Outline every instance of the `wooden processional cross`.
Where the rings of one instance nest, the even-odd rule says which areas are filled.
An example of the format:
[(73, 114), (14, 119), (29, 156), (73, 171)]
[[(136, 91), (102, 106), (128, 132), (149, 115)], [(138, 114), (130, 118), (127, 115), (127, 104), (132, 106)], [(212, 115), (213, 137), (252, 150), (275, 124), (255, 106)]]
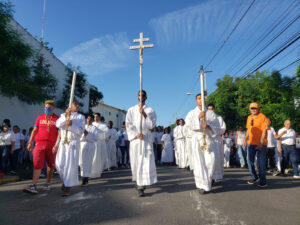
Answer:
[[(155, 46), (152, 44), (144, 44), (144, 42), (147, 42), (151, 39), (147, 38), (144, 38), (143, 36), (143, 32), (140, 33), (140, 38), (138, 39), (134, 39), (133, 42), (135, 43), (139, 43), (139, 45), (137, 46), (130, 46), (129, 50), (134, 50), (139, 49), (139, 54), (140, 72), (140, 90), (139, 94), (140, 98), (139, 97), (140, 101), (139, 100), (140, 109), (142, 106), (142, 94), (143, 76), (142, 72), (143, 62), (143, 49), (146, 48), (151, 48)], [(140, 117), (140, 133), (142, 133), (142, 114)], [(140, 154), (142, 154), (142, 141), (140, 141)]]
[[(202, 64), (198, 72), (200, 76), (200, 80), (201, 96), (201, 111), (205, 111), (205, 99), (206, 93), (204, 92), (207, 92), (206, 87), (206, 79), (204, 80), (205, 69), (204, 71)], [(206, 141), (206, 130), (207, 129), (203, 128), (203, 145), (201, 146), (201, 150), (205, 150), (209, 151), (209, 146)], [(206, 116), (204, 116), (203, 121), (205, 124), (206, 122)]]

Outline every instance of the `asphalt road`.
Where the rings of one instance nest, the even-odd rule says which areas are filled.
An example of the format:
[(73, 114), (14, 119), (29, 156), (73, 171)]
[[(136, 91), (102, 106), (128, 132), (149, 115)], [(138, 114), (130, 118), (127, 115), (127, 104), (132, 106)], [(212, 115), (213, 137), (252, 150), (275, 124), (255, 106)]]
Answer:
[[(70, 225), (83, 224), (87, 225), (96, 224), (161, 225), (193, 224), (240, 225), (265, 225), (300, 225), (300, 180), (296, 180), (291, 177), (276, 177), (268, 176), (268, 186), (265, 190), (245, 183), (249, 179), (247, 170), (237, 169), (226, 169), (224, 181), (215, 186), (210, 194), (200, 195), (195, 187), (192, 173), (175, 167), (158, 167), (158, 183), (152, 187), (146, 190), (146, 196), (139, 199), (131, 181), (130, 170), (118, 170), (105, 173), (101, 179), (91, 180), (88, 187), (76, 187), (72, 189), (70, 197), (60, 197), (60, 183), (58, 176), (54, 178), (51, 192), (40, 191), (37, 195), (24, 194), (21, 190), (31, 182), (25, 181), (5, 184), (0, 186), (0, 225)], [(41, 188), (45, 180), (41, 179), (39, 188)]]

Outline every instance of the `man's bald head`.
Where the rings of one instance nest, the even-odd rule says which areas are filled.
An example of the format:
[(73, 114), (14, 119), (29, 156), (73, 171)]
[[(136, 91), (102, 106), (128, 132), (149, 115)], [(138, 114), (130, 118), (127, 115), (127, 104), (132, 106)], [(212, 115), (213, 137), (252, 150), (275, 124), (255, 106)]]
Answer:
[(285, 120), (284, 125), (286, 129), (290, 129), (291, 127), (291, 121), (289, 120)]

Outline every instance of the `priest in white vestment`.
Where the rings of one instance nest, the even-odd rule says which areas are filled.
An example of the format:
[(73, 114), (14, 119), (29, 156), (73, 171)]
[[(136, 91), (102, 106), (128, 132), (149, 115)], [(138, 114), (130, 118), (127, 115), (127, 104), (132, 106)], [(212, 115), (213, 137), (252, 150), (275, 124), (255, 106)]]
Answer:
[(179, 163), (179, 158), (177, 149), (176, 140), (175, 134), (177, 133), (177, 130), (179, 126), (179, 120), (180, 119), (176, 120), (176, 127), (174, 127), (174, 129), (172, 131), (173, 140), (174, 144), (174, 150), (175, 164), (178, 165)]
[[(226, 125), (222, 117), (216, 114), (219, 124), (220, 127), (219, 132), (214, 140), (214, 141), (216, 145), (215, 152), (215, 162), (216, 166), (215, 167), (215, 171), (213, 175), (213, 178), (215, 181), (222, 180), (224, 175), (224, 146), (223, 137), (222, 137), (226, 130)], [(214, 104), (208, 104), (208, 109), (213, 111), (214, 112), (215, 112), (215, 108)]]
[(82, 186), (87, 186), (89, 177), (91, 177), (92, 167), (92, 165), (95, 153), (96, 143), (100, 134), (103, 131), (101, 131), (94, 126), (92, 125), (93, 119), (93, 115), (89, 115), (86, 120), (85, 131), (80, 140), (80, 155), (79, 164), (81, 173), (82, 181)]
[[(212, 178), (215, 168), (215, 156), (214, 149), (215, 147), (214, 140), (219, 132), (219, 123), (214, 112), (208, 109), (207, 112), (201, 111), (201, 96), (202, 95), (198, 94), (195, 101), (197, 105), (195, 109), (191, 110), (188, 114), (186, 118), (186, 124), (192, 131), (192, 142), (194, 170), (193, 171), (194, 173), (195, 183), (201, 194), (203, 194), (210, 191), (212, 187)], [(209, 146), (209, 150), (205, 150), (202, 148), (204, 145), (204, 141), (203, 130), (205, 127), (206, 139), (206, 145)], [(206, 122), (203, 121), (204, 116), (206, 116)]]
[[(139, 197), (144, 196), (144, 192), (145, 186), (151, 185), (157, 182), (157, 178), (152, 138), (151, 130), (155, 127), (157, 117), (155, 111), (151, 108), (146, 105), (145, 104), (147, 97), (146, 91), (142, 90), (141, 97), (142, 107), (140, 108), (139, 104), (129, 108), (126, 117), (126, 126), (129, 142), (130, 140), (130, 159), (132, 175), (132, 180), (136, 182)], [(142, 132), (140, 129), (140, 122), (142, 116)], [(140, 99), (140, 91), (137, 98)]]
[(185, 124), (184, 128), (185, 144), (185, 148), (187, 156), (187, 165), (191, 171), (194, 167), (193, 163), (193, 159), (192, 142), (192, 130)]
[(161, 139), (163, 149), (162, 151), (162, 155), (161, 162), (163, 163), (172, 164), (174, 160), (174, 158), (173, 143), (172, 138), (170, 134), (170, 127), (168, 127), (164, 129), (164, 134)]
[(118, 138), (118, 134), (116, 130), (116, 129), (113, 128), (113, 122), (111, 121), (108, 122), (107, 141), (106, 139), (107, 144), (108, 162), (108, 167), (109, 169), (116, 168), (117, 166), (117, 155), (116, 142)]
[(93, 161), (92, 165), (91, 178), (100, 178), (103, 171), (107, 161), (107, 152), (106, 148), (107, 148), (106, 144), (107, 132), (108, 129), (105, 123), (100, 122), (101, 115), (99, 113), (95, 113), (94, 116), (94, 122), (92, 123), (99, 131), (98, 139), (95, 145), (95, 152)]
[[(85, 128), (85, 119), (83, 115), (78, 113), (79, 107), (79, 102), (75, 101), (74, 100), (71, 108), (71, 115), (69, 120), (66, 116), (70, 111), (68, 108), (65, 113), (61, 114), (60, 118), (56, 122), (56, 126), (60, 129), (61, 133), (61, 139), (56, 157), (56, 168), (58, 172), (63, 183), (62, 188), (62, 195), (66, 196), (70, 194), (70, 187), (79, 185), (78, 174), (79, 155), (80, 149), (80, 138), (84, 132)], [(66, 136), (66, 130), (68, 127), (67, 139), (68, 137), (68, 143), (65, 143), (64, 140)]]
[(184, 121), (185, 120), (181, 119), (179, 120), (179, 124), (173, 134), (176, 141), (176, 147), (178, 162), (178, 167), (182, 169), (187, 167), (187, 156), (185, 148), (185, 144), (184, 127)]

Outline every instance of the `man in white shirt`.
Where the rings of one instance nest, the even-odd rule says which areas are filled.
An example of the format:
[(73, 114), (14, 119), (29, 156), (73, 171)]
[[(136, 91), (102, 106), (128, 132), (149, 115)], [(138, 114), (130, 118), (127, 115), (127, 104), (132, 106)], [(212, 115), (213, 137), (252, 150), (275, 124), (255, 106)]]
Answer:
[[(125, 168), (125, 167), (129, 167), (129, 144), (128, 137), (126, 129), (126, 125), (125, 122), (123, 122), (122, 127), (118, 132), (118, 145), (120, 149), (121, 153), (120, 167)], [(126, 159), (125, 157), (126, 155)]]
[(279, 137), (281, 142), (282, 160), (282, 164), (281, 173), (284, 174), (285, 169), (288, 165), (288, 164), (290, 160), (293, 168), (294, 175), (293, 178), (300, 179), (298, 167), (298, 156), (296, 150), (295, 143), (296, 145), (296, 135), (295, 131), (291, 128), (291, 121), (287, 119), (284, 123), (284, 127), (279, 130), (278, 133), (278, 139)]
[[(132, 175), (132, 181), (136, 182), (139, 197), (144, 196), (144, 192), (145, 186), (151, 185), (157, 182), (157, 178), (155, 162), (153, 150), (152, 136), (151, 131), (155, 126), (157, 117), (155, 111), (151, 108), (146, 105), (145, 104), (147, 98), (147, 94), (144, 90), (138, 93), (138, 99), (141, 103), (141, 106), (138, 104), (128, 109), (126, 117), (126, 126), (129, 142), (130, 140), (130, 159)], [(142, 131), (140, 128), (140, 122), (142, 119)]]
[[(20, 132), (20, 129), (16, 124), (13, 128), (13, 130), (15, 138), (15, 145), (14, 150), (12, 155), (9, 156), (11, 156), (10, 161), (12, 169), (10, 172), (12, 174), (16, 174), (16, 171), (18, 163), (19, 155), (21, 151), (23, 153), (25, 150), (25, 139), (24, 135)], [(20, 161), (19, 161), (20, 163), (22, 162)]]

